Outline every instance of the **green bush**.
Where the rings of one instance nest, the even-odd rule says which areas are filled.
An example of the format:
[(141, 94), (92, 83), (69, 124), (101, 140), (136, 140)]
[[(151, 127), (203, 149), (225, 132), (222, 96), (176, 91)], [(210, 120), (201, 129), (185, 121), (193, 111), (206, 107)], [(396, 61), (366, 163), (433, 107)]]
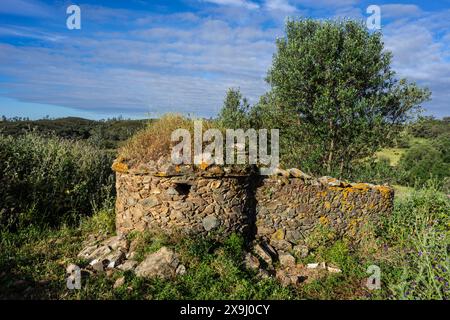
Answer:
[(446, 183), (446, 181), (450, 176), (450, 163), (445, 161), (448, 156), (448, 149), (445, 149), (444, 143), (448, 143), (448, 141), (441, 140), (443, 141), (436, 141), (432, 144), (425, 144), (417, 145), (409, 149), (401, 158), (399, 162), (399, 169), (406, 173), (399, 182), (411, 186), (417, 185), (422, 187), (429, 179), (435, 179), (442, 189)]
[(2, 227), (18, 227), (30, 224), (51, 226), (75, 221), (81, 216), (91, 214), (94, 207), (98, 208), (113, 193), (113, 176), (110, 168), (112, 161), (112, 155), (103, 152), (81, 141), (75, 142), (51, 136), (47, 137), (41, 136), (35, 133), (28, 133), (20, 137), (16, 137), (0, 135), (0, 182), (2, 186), (0, 190), (0, 222)]
[(227, 92), (222, 109), (221, 110), (218, 119), (221, 126), (226, 129), (245, 129), (249, 126), (248, 111), (250, 107), (247, 99), (243, 97), (239, 89), (234, 89), (230, 88)]
[(450, 134), (450, 122), (445, 118), (442, 120), (436, 119), (433, 117), (422, 117), (410, 126), (410, 131), (414, 137), (432, 139), (444, 134)]
[(447, 164), (450, 164), (450, 132), (446, 134), (440, 135), (439, 137), (434, 140), (433, 140), (432, 144), (435, 148), (437, 150), (440, 152), (443, 162)]
[(382, 184), (386, 183), (393, 184), (397, 182), (402, 177), (403, 171), (390, 165), (390, 159), (381, 157), (378, 160), (374, 159), (370, 159), (356, 163), (352, 167), (351, 174), (349, 178), (353, 181), (361, 181), (377, 184)]
[(403, 131), (394, 139), (394, 143), (393, 147), (400, 148), (410, 148), (411, 146), (411, 141), (412, 137), (408, 132), (404, 131)]

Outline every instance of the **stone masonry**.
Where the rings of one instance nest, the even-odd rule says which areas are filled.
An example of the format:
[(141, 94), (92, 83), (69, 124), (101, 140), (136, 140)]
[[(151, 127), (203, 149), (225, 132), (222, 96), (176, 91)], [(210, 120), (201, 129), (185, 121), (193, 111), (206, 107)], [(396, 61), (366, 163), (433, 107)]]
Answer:
[(150, 230), (171, 234), (193, 235), (214, 233), (222, 237), (234, 232), (240, 233), (251, 239), (255, 238), (269, 241), (277, 250), (289, 250), (296, 244), (307, 244), (311, 235), (321, 230), (340, 238), (344, 237), (356, 241), (364, 237), (365, 227), (379, 222), (380, 217), (390, 213), (393, 207), (393, 189), (387, 186), (379, 186), (362, 183), (351, 184), (328, 177), (313, 178), (296, 169), (284, 170), (279, 169), (276, 175), (268, 177), (260, 176), (248, 169), (214, 166), (184, 167), (172, 166), (165, 159), (154, 164), (131, 169), (119, 159), (112, 165), (116, 175), (117, 200), (116, 205), (116, 226), (119, 234), (125, 234), (135, 230), (139, 231)]
[(318, 179), (304, 179), (290, 176), (284, 177), (266, 178), (257, 190), (256, 195), (256, 218), (257, 238), (262, 238), (270, 242), (272, 246), (278, 250), (287, 251), (291, 250), (293, 245), (301, 244), (310, 247), (316, 246), (312, 242), (319, 236), (325, 236), (331, 239), (339, 239), (346, 238), (357, 243), (371, 232), (367, 228), (378, 224), (382, 216), (390, 213), (393, 207), (393, 190), (386, 186), (377, 186), (363, 183), (351, 184), (342, 182), (332, 178), (325, 177)]

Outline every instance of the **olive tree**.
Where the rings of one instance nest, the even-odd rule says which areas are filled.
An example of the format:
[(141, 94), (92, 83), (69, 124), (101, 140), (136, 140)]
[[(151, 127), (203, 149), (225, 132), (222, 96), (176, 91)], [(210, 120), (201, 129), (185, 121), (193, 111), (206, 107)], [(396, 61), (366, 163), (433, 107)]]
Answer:
[[(404, 123), (415, 111), (420, 109), (420, 104), (429, 98), (431, 92), (403, 79), (399, 79), (391, 67), (393, 54), (385, 49), (381, 33), (368, 31), (362, 23), (350, 20), (338, 21), (307, 20), (287, 20), (284, 37), (277, 39), (273, 63), (267, 75), (267, 82), (271, 85), (270, 102), (266, 99), (255, 108), (254, 115), (264, 118), (264, 113), (269, 111), (277, 116), (268, 119), (271, 126), (281, 126), (282, 133), (302, 135), (291, 137), (284, 135), (281, 142), (281, 153), (285, 152), (290, 153), (292, 158), (293, 150), (289, 146), (293, 139), (301, 139), (303, 143), (316, 151), (299, 153), (303, 157), (313, 156), (318, 166), (325, 168), (326, 172), (341, 174), (351, 168), (352, 160), (367, 157), (394, 139), (400, 124)], [(306, 160), (299, 156), (298, 163)], [(279, 123), (273, 123), (277, 119), (281, 119)], [(283, 146), (288, 146), (288, 150), (283, 150)], [(268, 122), (258, 124), (263, 126)]]

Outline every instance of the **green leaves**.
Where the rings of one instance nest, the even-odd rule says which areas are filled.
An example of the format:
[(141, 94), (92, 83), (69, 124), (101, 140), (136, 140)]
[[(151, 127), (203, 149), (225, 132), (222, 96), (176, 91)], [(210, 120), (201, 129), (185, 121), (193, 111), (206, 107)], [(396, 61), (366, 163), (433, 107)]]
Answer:
[(236, 129), (240, 128), (245, 129), (248, 127), (249, 123), (248, 115), (248, 111), (250, 107), (247, 99), (243, 97), (239, 89), (230, 88), (227, 92), (222, 109), (219, 116), (219, 121), (220, 125), (224, 128), (231, 129)]
[(325, 165), (328, 174), (336, 171), (340, 174), (350, 170), (351, 161), (369, 156), (394, 138), (397, 129), (395, 125), (406, 121), (411, 111), (418, 109), (420, 103), (428, 99), (430, 93), (403, 79), (399, 81), (391, 69), (392, 54), (385, 50), (381, 33), (369, 33), (362, 23), (350, 20), (336, 21), (307, 20), (289, 20), (286, 25), (286, 37), (277, 40), (277, 51), (273, 59), (273, 64), (268, 73), (267, 82), (272, 86), (270, 107), (259, 107), (260, 115), (270, 109), (278, 109), (281, 119), (293, 118), (298, 120), (292, 122), (293, 129), (288, 129), (285, 122), (270, 121), (263, 124), (283, 128), (281, 140), (297, 139), (297, 136), (286, 136), (294, 131), (300, 132), (301, 140), (307, 144), (314, 143), (315, 150), (320, 150), (321, 156), (319, 160), (316, 153), (305, 152), (305, 146), (297, 150), (297, 159), (286, 154), (292, 154), (292, 150), (286, 151), (287, 143), (281, 142), (282, 163), (287, 161), (290, 165), (296, 165), (300, 162), (308, 167), (315, 161), (314, 172), (319, 173)]

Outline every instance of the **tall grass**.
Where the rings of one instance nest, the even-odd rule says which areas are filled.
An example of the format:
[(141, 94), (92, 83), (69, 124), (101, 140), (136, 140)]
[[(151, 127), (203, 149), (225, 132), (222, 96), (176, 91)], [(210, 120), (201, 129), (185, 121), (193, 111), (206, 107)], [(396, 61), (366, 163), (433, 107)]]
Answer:
[(0, 135), (0, 227), (22, 227), (29, 224), (53, 226), (62, 223), (72, 223), (81, 216), (92, 213), (94, 207), (100, 206), (102, 202), (113, 194), (113, 176), (110, 168), (113, 157), (82, 141), (71, 141), (51, 136), (45, 137), (31, 132), (19, 137)]
[[(194, 137), (194, 119), (190, 119), (177, 114), (166, 114), (159, 119), (148, 123), (147, 127), (141, 130), (126, 142), (119, 150), (119, 155), (121, 159), (127, 161), (129, 165), (136, 165), (148, 162), (149, 161), (157, 161), (161, 157), (170, 155), (174, 145), (178, 144), (178, 142), (171, 142), (171, 136), (174, 131), (178, 129), (185, 129), (189, 131), (192, 144)], [(202, 122), (203, 131), (214, 127), (216, 124), (212, 121), (206, 120)]]
[(383, 234), (388, 245), (392, 247), (391, 257), (395, 266), (395, 272), (388, 273), (386, 281), (392, 298), (399, 299), (450, 299), (450, 253), (450, 201), (445, 195), (439, 192), (435, 186), (429, 184), (426, 188), (416, 191), (411, 195), (397, 201), (392, 215), (385, 220)]

